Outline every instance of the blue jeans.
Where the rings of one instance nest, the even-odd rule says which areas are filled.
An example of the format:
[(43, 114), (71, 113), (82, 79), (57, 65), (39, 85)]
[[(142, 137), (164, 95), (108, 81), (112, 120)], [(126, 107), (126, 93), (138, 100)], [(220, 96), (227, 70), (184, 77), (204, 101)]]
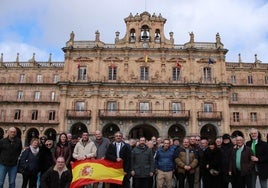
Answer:
[(7, 166), (0, 164), (0, 188), (3, 188), (5, 180), (6, 175), (8, 172), (9, 182), (9, 188), (15, 188), (15, 184), (17, 172), (17, 165), (13, 166)]

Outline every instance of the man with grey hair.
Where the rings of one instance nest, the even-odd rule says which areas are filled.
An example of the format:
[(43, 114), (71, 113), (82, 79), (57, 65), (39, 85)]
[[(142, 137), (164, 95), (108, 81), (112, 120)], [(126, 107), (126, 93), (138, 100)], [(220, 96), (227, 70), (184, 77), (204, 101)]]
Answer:
[(0, 188), (3, 188), (4, 183), (6, 175), (8, 172), (9, 180), (9, 188), (15, 188), (15, 183), (17, 171), (17, 164), (18, 158), (22, 150), (22, 144), (20, 139), (16, 137), (17, 132), (15, 127), (10, 127), (7, 132), (7, 137), (0, 140)]
[[(97, 149), (96, 154), (96, 159), (104, 159), (105, 157), (106, 152), (108, 147), (109, 147), (110, 143), (110, 140), (107, 138), (103, 137), (102, 133), (100, 132), (102, 131), (96, 130), (95, 133), (95, 138), (94, 142)], [(94, 183), (93, 186), (93, 188), (97, 188), (99, 183)], [(103, 187), (109, 187), (108, 184), (109, 183), (104, 183), (105, 186)]]
[(108, 160), (116, 162), (123, 161), (123, 167), (124, 173), (125, 175), (123, 179), (122, 186), (121, 186), (114, 184), (110, 184), (110, 187), (112, 188), (119, 187), (126, 188), (130, 188), (130, 180), (131, 162), (131, 150), (129, 144), (125, 143), (123, 140), (123, 133), (118, 131), (114, 134), (115, 138), (115, 141), (109, 145), (109, 146), (106, 152), (105, 158)]
[(251, 140), (246, 143), (247, 146), (250, 147), (254, 155), (251, 158), (251, 159), (254, 163), (255, 167), (253, 172), (252, 175), (252, 182), (253, 186), (251, 187), (255, 188), (256, 186), (256, 180), (258, 175), (261, 187), (262, 188), (267, 188), (268, 168), (268, 147), (267, 143), (261, 140), (261, 136), (257, 129), (253, 128), (250, 130), (250, 134)]
[(253, 153), (249, 147), (245, 145), (244, 140), (244, 138), (240, 136), (237, 136), (237, 147), (232, 150), (230, 163), (228, 168), (229, 172), (229, 176), (230, 174), (233, 178), (232, 185), (232, 187), (245, 187), (249, 188), (252, 187), (252, 178), (251, 178), (253, 163), (250, 158), (253, 156)]

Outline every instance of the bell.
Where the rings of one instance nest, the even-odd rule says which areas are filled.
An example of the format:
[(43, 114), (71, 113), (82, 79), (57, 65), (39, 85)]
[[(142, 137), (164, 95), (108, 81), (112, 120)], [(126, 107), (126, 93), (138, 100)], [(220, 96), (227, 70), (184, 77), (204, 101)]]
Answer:
[(142, 37), (142, 39), (146, 40), (147, 38), (148, 40), (148, 36), (146, 31), (144, 31)]

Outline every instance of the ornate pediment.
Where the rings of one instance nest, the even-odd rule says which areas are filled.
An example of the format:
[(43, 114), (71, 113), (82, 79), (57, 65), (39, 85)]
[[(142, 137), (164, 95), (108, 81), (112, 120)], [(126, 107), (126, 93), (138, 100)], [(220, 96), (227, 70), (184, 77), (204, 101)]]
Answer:
[(123, 60), (117, 57), (109, 57), (103, 60), (105, 62), (122, 62)]
[(93, 59), (92, 59), (88, 57), (87, 57), (83, 56), (85, 57), (81, 56), (79, 57), (75, 59), (74, 58), (74, 62), (93, 62)]

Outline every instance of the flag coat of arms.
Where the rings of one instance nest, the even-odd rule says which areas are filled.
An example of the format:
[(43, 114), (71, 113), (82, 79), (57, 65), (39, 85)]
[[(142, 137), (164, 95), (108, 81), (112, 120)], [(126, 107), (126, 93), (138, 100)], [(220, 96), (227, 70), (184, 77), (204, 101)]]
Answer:
[(72, 164), (72, 170), (73, 178), (71, 183), (70, 188), (75, 188), (93, 183), (98, 182), (105, 182), (119, 184), (121, 185), (123, 180), (124, 175), (123, 166), (123, 161), (117, 162), (110, 161), (105, 159), (103, 160), (87, 160), (77, 161)]

